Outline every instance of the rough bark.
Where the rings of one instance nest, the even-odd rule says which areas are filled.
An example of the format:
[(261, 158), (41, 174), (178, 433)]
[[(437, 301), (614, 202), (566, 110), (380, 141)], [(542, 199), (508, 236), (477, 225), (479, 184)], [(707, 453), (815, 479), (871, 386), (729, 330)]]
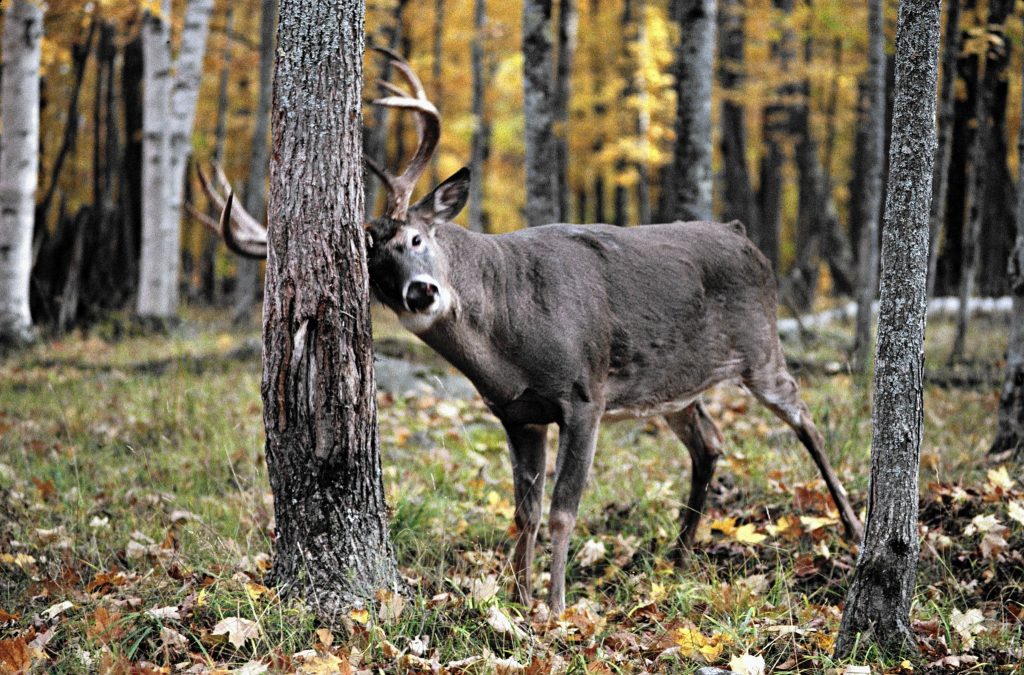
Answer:
[(969, 217), (961, 239), (963, 262), (961, 269), (959, 292), (961, 310), (958, 314), (955, 338), (949, 359), (951, 363), (963, 359), (968, 324), (967, 299), (973, 296), (978, 279), (978, 265), (981, 258), (980, 247), (984, 220), (989, 208), (987, 201), (991, 171), (989, 164), (1001, 160), (992, 154), (997, 142), (993, 114), (994, 100), (997, 88), (1008, 63), (1009, 49), (1004, 33), (1006, 19), (1014, 4), (1011, 0), (989, 0), (987, 27), (989, 33), (988, 47), (983, 64), (984, 72), (977, 95), (975, 117), (977, 124), (970, 155)]
[(490, 123), (485, 110), (485, 92), (487, 84), (484, 61), (485, 43), (485, 32), (487, 24), (486, 0), (474, 0), (474, 35), (471, 47), (473, 132), (471, 143), (471, 177), (469, 203), (469, 229), (476, 232), (486, 232), (486, 216), (484, 208), (485, 190), (485, 169), (490, 153), (490, 140), (491, 136)]
[(917, 524), (919, 457), (923, 418), (922, 384), (924, 335), (927, 305), (926, 290), (929, 220), (934, 152), (936, 143), (934, 124), (940, 20), (940, 0), (901, 0), (896, 41), (896, 74), (892, 141), (882, 249), (882, 270), (872, 425), (871, 481), (865, 536), (848, 596), (835, 648), (837, 658), (850, 655), (855, 646), (864, 650), (873, 645), (890, 654), (917, 650), (909, 616), (916, 576), (919, 547)]
[(960, 23), (961, 5), (960, 0), (947, 0), (940, 92), (938, 108), (938, 137), (933, 180), (933, 196), (930, 214), (930, 242), (928, 276), (928, 298), (934, 297), (938, 259), (944, 237), (949, 172), (955, 107), (957, 62), (960, 52)]
[(191, 146), (191, 133), (213, 0), (189, 0), (186, 10), (180, 50), (171, 76), (170, 33), (170, 2), (163, 0), (160, 17), (148, 12), (144, 18), (143, 32), (145, 81), (144, 116), (143, 240), (136, 310), (140, 316), (168, 320), (177, 314), (181, 214), (185, 170)]
[[(363, 216), (361, 114), (364, 7), (362, 0), (283, 0), (280, 9), (272, 119), (267, 275), (264, 320), (263, 394), (267, 465), (274, 497), (276, 526), (274, 580), (288, 594), (300, 594), (323, 619), (330, 621), (352, 603), (372, 598), (380, 588), (398, 589), (399, 578), (389, 534), (380, 463)], [(309, 138), (319, 139), (316, 154), (306, 150)]]
[[(1019, 166), (1016, 187), (1017, 208), (1016, 213), (1016, 244), (1008, 263), (1008, 272), (1013, 300), (1013, 309), (1010, 319), (1010, 330), (1006, 358), (1005, 376), (1000, 395), (996, 433), (989, 450), (992, 455), (1012, 454), (1018, 463), (1024, 463), (1024, 166)], [(1017, 147), (1019, 157), (1024, 158), (1024, 125), (1020, 125)], [(1024, 93), (1022, 93), (1022, 105), (1024, 105)]]
[(723, 0), (718, 14), (719, 28), (719, 79), (722, 89), (721, 113), (720, 117), (722, 162), (724, 175), (722, 221), (738, 219), (744, 223), (749, 237), (761, 248), (763, 239), (760, 224), (760, 216), (755, 193), (752, 186), (746, 156), (745, 106), (740, 102), (745, 75), (745, 63), (744, 46), (745, 0)]
[[(244, 193), (244, 204), (249, 213), (259, 220), (263, 220), (265, 213), (265, 188), (269, 159), (269, 127), (272, 89), (275, 31), (277, 24), (278, 0), (262, 0), (261, 5), (259, 87), (254, 130), (250, 147), (249, 172)], [(236, 258), (236, 278), (233, 296), (233, 319), (236, 324), (247, 324), (253, 309), (261, 294), (258, 261), (241, 258)]]
[(858, 307), (856, 322), (853, 362), (856, 369), (863, 371), (868, 367), (871, 344), (872, 308), (878, 284), (878, 227), (879, 209), (882, 198), (882, 165), (884, 161), (885, 88), (884, 7), (881, 0), (869, 0), (868, 7), (869, 63), (865, 91), (868, 115), (865, 129), (864, 150), (860, 168), (864, 175), (861, 198), (864, 217), (860, 233), (858, 261), (859, 269), (857, 285)]
[(41, 4), (28, 0), (14, 0), (7, 9), (2, 40), (3, 77), (0, 85), (0, 119), (4, 120), (0, 140), (0, 343), (21, 344), (30, 341), (34, 336), (29, 300), (29, 283), (31, 271), (35, 197), (38, 178), (41, 43), (43, 31), (43, 10)]
[(523, 0), (522, 31), (526, 189), (525, 212), (526, 224), (531, 227), (556, 222), (558, 218), (558, 201), (555, 168), (556, 153), (553, 130), (554, 116), (552, 47), (551, 36), (552, 0)]
[(569, 128), (569, 106), (571, 94), (571, 79), (574, 56), (577, 45), (578, 19), (576, 0), (560, 0), (559, 7), (557, 41), (557, 57), (554, 84), (554, 110), (556, 174), (556, 184), (559, 222), (567, 222), (569, 218), (569, 198), (570, 192), (568, 176), (569, 152), (568, 138)]
[(716, 0), (680, 0), (676, 5), (677, 14), (675, 18), (680, 27), (680, 45), (677, 52), (676, 73), (677, 104), (673, 199), (670, 216), (684, 220), (707, 220), (711, 219), (712, 195), (712, 126), (711, 115), (713, 68), (716, 38)]

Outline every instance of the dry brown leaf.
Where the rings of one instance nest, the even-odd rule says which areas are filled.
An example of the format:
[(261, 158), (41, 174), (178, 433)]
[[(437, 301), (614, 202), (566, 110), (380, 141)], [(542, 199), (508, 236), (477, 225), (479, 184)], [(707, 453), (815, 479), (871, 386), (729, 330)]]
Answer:
[(250, 620), (238, 617), (230, 617), (222, 620), (216, 624), (212, 632), (213, 635), (227, 635), (229, 642), (237, 648), (241, 648), (248, 639), (258, 639), (260, 632), (259, 624)]

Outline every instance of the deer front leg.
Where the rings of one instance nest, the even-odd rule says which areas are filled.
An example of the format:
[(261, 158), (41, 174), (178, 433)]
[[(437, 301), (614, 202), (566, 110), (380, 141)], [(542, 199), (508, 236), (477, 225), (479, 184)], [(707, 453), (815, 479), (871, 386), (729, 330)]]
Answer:
[(603, 411), (602, 406), (591, 403), (575, 405), (560, 428), (556, 475), (549, 524), (552, 545), (551, 577), (548, 604), (553, 617), (560, 615), (565, 607), (565, 574), (570, 537), (575, 525), (581, 496), (593, 458), (596, 445), (598, 426)]
[(516, 600), (529, 608), (532, 600), (531, 577), (535, 543), (542, 515), (542, 501), (546, 464), (546, 445), (547, 425), (513, 425), (505, 424), (508, 441), (513, 473), (515, 500), (515, 519), (517, 535), (512, 561)]

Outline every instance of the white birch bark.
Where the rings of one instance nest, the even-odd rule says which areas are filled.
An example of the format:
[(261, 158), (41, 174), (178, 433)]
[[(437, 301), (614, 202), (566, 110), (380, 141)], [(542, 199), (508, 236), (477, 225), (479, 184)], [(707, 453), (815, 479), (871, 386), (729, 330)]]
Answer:
[(3, 124), (0, 140), (0, 342), (19, 343), (30, 341), (33, 335), (29, 301), (29, 283), (31, 267), (35, 196), (38, 180), (39, 116), (39, 81), (43, 10), (41, 3), (30, 0), (14, 0), (7, 11), (2, 41), (3, 73), (0, 112)]
[(161, 18), (147, 13), (143, 29), (144, 73), (144, 103), (143, 236), (137, 309), (139, 315), (166, 319), (176, 315), (178, 304), (178, 279), (180, 256), (180, 229), (185, 167), (191, 144), (191, 135), (213, 2), (209, 0), (190, 0), (187, 6), (180, 50), (172, 76), (169, 27), (170, 2), (163, 0)]

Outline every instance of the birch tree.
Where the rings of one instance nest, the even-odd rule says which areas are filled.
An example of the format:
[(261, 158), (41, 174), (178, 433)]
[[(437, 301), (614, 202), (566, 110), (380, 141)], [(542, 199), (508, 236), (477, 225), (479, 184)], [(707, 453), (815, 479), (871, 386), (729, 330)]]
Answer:
[(136, 312), (141, 316), (167, 320), (176, 314), (178, 305), (178, 277), (180, 258), (180, 231), (185, 169), (191, 146), (191, 135), (213, 0), (188, 0), (179, 55), (172, 64), (170, 38), (171, 2), (162, 0), (160, 15), (148, 10), (144, 14), (142, 31), (144, 68), (142, 244)]
[[(282, 0), (280, 10), (272, 114), (268, 251), (264, 321), (263, 394), (267, 466), (274, 497), (276, 530), (273, 576), (278, 586), (301, 595), (323, 617), (330, 619), (355, 599), (370, 600), (379, 589), (396, 589), (399, 577), (390, 540), (381, 471), (369, 309), (369, 287), (363, 221), (361, 117), (364, 2), (360, 0)], [(308, 152), (309, 139), (316, 139), (317, 152)]]
[(531, 227), (556, 222), (558, 218), (555, 139), (553, 131), (554, 116), (552, 43), (551, 34), (552, 0), (524, 0), (522, 14), (523, 87), (524, 105), (526, 190), (525, 211), (526, 224)]
[(0, 343), (20, 344), (32, 340), (33, 333), (29, 302), (29, 285), (31, 269), (35, 197), (38, 180), (41, 42), (43, 33), (43, 4), (30, 0), (14, 0), (8, 7), (4, 22), (2, 45), (3, 75), (0, 96), (0, 119), (3, 123), (0, 139)]
[(707, 220), (711, 218), (712, 196), (712, 123), (711, 116), (713, 69), (716, 39), (716, 0), (678, 0), (676, 4), (676, 17), (680, 30), (680, 43), (677, 56), (677, 101), (676, 144), (674, 156), (674, 179), (672, 207), (669, 216), (683, 220)]
[(868, 9), (869, 63), (865, 90), (867, 115), (861, 170), (863, 174), (861, 202), (863, 217), (859, 240), (858, 304), (853, 358), (856, 369), (865, 370), (871, 345), (872, 307), (878, 283), (878, 224), (882, 194), (882, 166), (884, 158), (885, 89), (884, 8), (882, 0), (869, 0)]
[(896, 40), (895, 95), (888, 183), (882, 247), (882, 273), (872, 421), (871, 479), (865, 536), (849, 591), (835, 648), (837, 658), (850, 655), (855, 646), (865, 649), (874, 644), (887, 653), (917, 650), (909, 618), (920, 546), (918, 539), (918, 478), (923, 415), (922, 384), (924, 362), (923, 343), (927, 312), (926, 281), (928, 258), (929, 217), (936, 133), (934, 126), (940, 20), (940, 0), (901, 0)]
[(578, 22), (578, 12), (575, 0), (559, 0), (557, 59), (553, 93), (554, 111), (556, 169), (556, 184), (558, 209), (557, 220), (561, 222), (567, 222), (569, 217), (569, 145), (568, 141), (569, 127), (569, 109), (573, 61), (577, 44)]

